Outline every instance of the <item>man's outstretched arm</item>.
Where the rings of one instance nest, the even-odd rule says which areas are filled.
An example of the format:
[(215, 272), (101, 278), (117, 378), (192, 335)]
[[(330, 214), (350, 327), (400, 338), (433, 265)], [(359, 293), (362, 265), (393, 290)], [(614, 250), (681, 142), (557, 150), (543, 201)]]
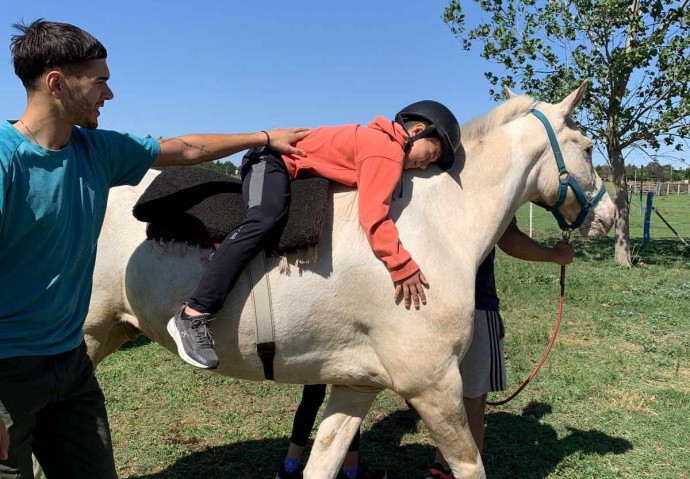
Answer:
[(153, 166), (183, 166), (194, 165), (227, 157), (236, 153), (255, 147), (269, 146), (278, 152), (304, 156), (306, 152), (292, 145), (308, 135), (310, 131), (308, 128), (292, 128), (290, 129), (277, 129), (247, 134), (195, 134), (159, 140), (161, 148), (160, 153)]

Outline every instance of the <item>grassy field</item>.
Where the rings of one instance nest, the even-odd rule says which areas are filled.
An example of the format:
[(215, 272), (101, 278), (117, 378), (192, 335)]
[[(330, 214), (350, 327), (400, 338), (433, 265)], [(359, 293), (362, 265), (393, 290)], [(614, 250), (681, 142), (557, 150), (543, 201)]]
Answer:
[[(634, 253), (640, 266), (629, 271), (612, 263), (613, 239), (607, 238), (593, 244), (575, 238), (577, 260), (568, 270), (564, 325), (552, 355), (540, 374), (516, 400), (501, 408), (488, 408), (484, 461), (489, 478), (688, 478), (690, 471), (690, 252), (654, 214), (652, 218), (652, 244), (641, 247), (642, 222), (634, 202), (630, 221)], [(292, 417), (300, 396), (300, 387), (238, 381), (197, 372), (158, 346), (143, 339), (116, 352), (101, 364), (97, 372), (105, 393), (111, 420), (116, 459), (120, 476), (128, 479), (219, 478), (273, 478), (288, 442)], [(518, 385), (530, 371), (546, 345), (555, 321), (558, 274), (557, 266), (521, 262), (498, 253), (497, 278), (505, 322), (510, 389)], [(427, 429), (408, 412), (399, 397), (387, 391), (379, 395), (364, 425), (362, 455), (365, 461), (388, 469), (392, 478), (419, 478), (433, 457), (433, 444)], [(685, 239), (690, 238), (690, 199), (686, 195), (655, 198), (655, 205)], [(534, 211), (535, 237), (550, 245), (559, 236), (552, 218), (536, 207)], [(528, 207), (517, 215), (522, 228), (528, 230)]]

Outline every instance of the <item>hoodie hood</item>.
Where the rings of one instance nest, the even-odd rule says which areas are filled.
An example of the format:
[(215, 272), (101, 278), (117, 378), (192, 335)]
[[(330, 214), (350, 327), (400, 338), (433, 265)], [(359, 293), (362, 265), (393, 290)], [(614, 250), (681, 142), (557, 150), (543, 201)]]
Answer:
[(400, 124), (394, 121), (388, 119), (383, 116), (379, 115), (366, 126), (369, 128), (384, 132), (394, 141), (400, 145), (403, 151), (405, 150), (409, 136)]

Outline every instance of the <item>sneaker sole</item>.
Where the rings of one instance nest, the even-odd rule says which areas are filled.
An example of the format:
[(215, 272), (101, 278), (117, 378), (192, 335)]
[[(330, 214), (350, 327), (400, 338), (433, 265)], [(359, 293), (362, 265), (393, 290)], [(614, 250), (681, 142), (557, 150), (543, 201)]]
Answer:
[(166, 328), (169, 334), (175, 342), (177, 348), (177, 352), (181, 359), (182, 359), (189, 364), (201, 369), (216, 369), (200, 363), (188, 356), (183, 347), (179, 332), (175, 326), (175, 316), (168, 321)]

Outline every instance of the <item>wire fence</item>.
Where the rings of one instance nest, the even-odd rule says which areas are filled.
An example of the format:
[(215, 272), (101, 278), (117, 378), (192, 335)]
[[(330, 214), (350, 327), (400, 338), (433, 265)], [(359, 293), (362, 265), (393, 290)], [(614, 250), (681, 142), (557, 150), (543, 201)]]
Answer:
[(687, 181), (673, 182), (651, 181), (635, 182), (631, 185), (632, 194), (635, 194), (652, 192), (657, 196), (680, 195), (684, 194), (690, 196), (690, 182)]

